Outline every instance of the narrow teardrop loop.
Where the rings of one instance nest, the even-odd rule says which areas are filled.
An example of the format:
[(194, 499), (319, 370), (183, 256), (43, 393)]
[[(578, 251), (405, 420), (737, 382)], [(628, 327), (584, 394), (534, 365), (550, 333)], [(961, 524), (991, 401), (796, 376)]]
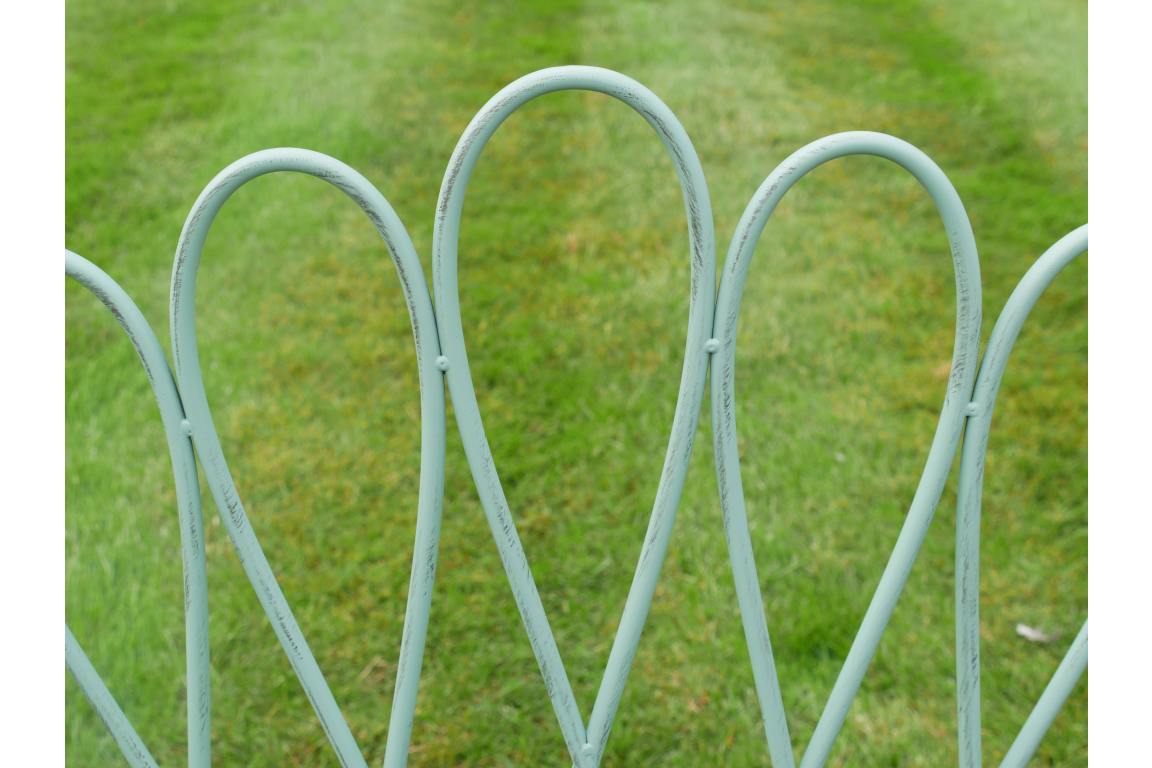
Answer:
[(228, 469), (207, 402), (196, 344), (194, 303), (198, 268), (209, 227), (226, 200), (245, 183), (264, 174), (282, 171), (300, 172), (320, 178), (348, 194), (366, 213), (385, 242), (400, 279), (413, 328), (421, 390), (421, 473), (414, 560), (385, 763), (390, 768), (404, 765), (407, 757), (429, 614), (438, 547), (444, 483), (446, 415), (443, 380), (435, 362), (440, 355), (435, 318), (423, 272), (410, 237), (388, 202), (362, 175), (333, 158), (304, 149), (273, 149), (252, 154), (228, 166), (202, 191), (186, 221), (177, 249), (171, 287), (171, 325), (174, 365), (196, 448), (209, 486), (240, 559), (272, 626), (342, 765), (357, 768), (366, 768), (366, 763), (277, 582), (252, 528)]
[(942, 412), (922, 477), (895, 547), (801, 763), (801, 768), (818, 768), (824, 764), (904, 586), (940, 498), (964, 426), (965, 412), (977, 370), (981, 316), (980, 272), (974, 235), (966, 212), (951, 182), (932, 160), (910, 144), (882, 133), (851, 132), (827, 136), (797, 151), (768, 176), (745, 209), (730, 246), (721, 277), (713, 335), (721, 344), (713, 359), (711, 391), (713, 435), (719, 491), (734, 578), (773, 765), (792, 768), (794, 761), (751, 543), (741, 477), (735, 417), (735, 351), (740, 304), (754, 249), (772, 212), (789, 189), (808, 172), (832, 159), (860, 154), (884, 157), (905, 168), (923, 185), (938, 208), (948, 236), (956, 278), (957, 318), (953, 359)]
[[(709, 356), (704, 347), (711, 334), (715, 289), (715, 243), (711, 206), (703, 171), (692, 143), (673, 113), (649, 89), (618, 73), (593, 67), (571, 66), (543, 70), (516, 81), (495, 95), (476, 115), (457, 144), (444, 177), (437, 207), (433, 244), (433, 280), (441, 346), (451, 365), (445, 375), (469, 465), (504, 567), (574, 765), (591, 768), (600, 761), (640, 637), (661, 568), (684, 483), (701, 408)], [(625, 608), (587, 729), (584, 725), (500, 483), (477, 404), (469, 367), (460, 313), (457, 261), (460, 220), (467, 183), (487, 141), (504, 120), (526, 102), (548, 93), (572, 89), (602, 92), (631, 106), (653, 127), (672, 159), (681, 184), (688, 224), (691, 259), (691, 297), (687, 343), (672, 433), (650, 522)]]

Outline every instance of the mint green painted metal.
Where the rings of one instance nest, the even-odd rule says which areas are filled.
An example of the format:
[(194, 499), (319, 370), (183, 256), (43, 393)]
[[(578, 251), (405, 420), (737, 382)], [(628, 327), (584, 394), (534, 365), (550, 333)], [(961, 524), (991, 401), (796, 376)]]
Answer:
[[(964, 768), (979, 768), (981, 761), (979, 594), (979, 544), (982, 491), (987, 444), (997, 395), (1011, 350), (1030, 311), (1052, 280), (1089, 246), (1087, 224), (1063, 237), (1039, 258), (1022, 279), (1007, 302), (993, 330), (981, 364), (970, 403), (964, 444), (961, 452), (956, 545), (956, 587), (957, 681), (960, 765)], [(1001, 765), (1005, 768), (1024, 765), (1034, 752), (1047, 729), (1087, 665), (1087, 621)]]
[[(499, 553), (574, 766), (594, 768), (601, 760), (649, 608), (672, 529), (697, 428), (708, 367), (708, 354), (703, 347), (711, 334), (715, 289), (715, 245), (710, 202), (702, 168), (691, 142), (673, 113), (647, 88), (620, 74), (597, 68), (572, 66), (544, 70), (516, 81), (492, 98), (470, 123), (455, 149), (441, 186), (433, 239), (433, 279), (441, 346), (449, 364), (446, 377), (468, 462)], [(502, 489), (484, 431), (471, 380), (460, 315), (457, 276), (457, 249), (461, 212), (468, 180), (486, 142), (508, 116), (528, 101), (543, 94), (570, 89), (592, 90), (613, 96), (637, 110), (656, 131), (672, 159), (680, 182), (688, 221), (691, 268), (689, 327), (680, 389), (668, 449), (649, 524), (631, 588), (587, 728), (582, 719)]]
[(194, 302), (197, 273), (208, 229), (227, 198), (250, 179), (285, 170), (304, 173), (324, 180), (348, 194), (365, 212), (383, 239), (399, 276), (413, 327), (421, 392), (421, 477), (412, 572), (385, 766), (400, 766), (406, 762), (427, 627), (438, 550), (444, 478), (446, 413), (443, 378), (435, 363), (440, 354), (433, 310), (424, 275), (410, 237), (388, 202), (364, 177), (344, 164), (325, 155), (301, 149), (275, 149), (255, 153), (227, 167), (201, 193), (187, 219), (177, 249), (171, 285), (171, 325), (174, 366), (201, 466), (236, 551), (280, 642), (343, 766), (360, 768), (367, 765), (291, 611), (253, 531), (230, 474), (213, 423), (203, 383), (196, 344)]
[(957, 287), (957, 324), (952, 366), (942, 412), (923, 475), (898, 540), (802, 761), (801, 768), (817, 768), (825, 762), (903, 588), (937, 506), (964, 426), (965, 411), (976, 373), (979, 345), (981, 296), (977, 252), (970, 223), (958, 195), (942, 171), (920, 151), (905, 142), (883, 134), (856, 132), (833, 135), (808, 145), (788, 158), (766, 179), (745, 210), (732, 241), (721, 278), (714, 331), (721, 346), (713, 362), (711, 397), (716, 469), (732, 567), (773, 766), (792, 768), (794, 762), (751, 544), (741, 478), (735, 418), (735, 348), (740, 303), (750, 263), (762, 231), (780, 199), (807, 172), (832, 159), (857, 154), (879, 155), (904, 167), (925, 187), (940, 212), (951, 247)]
[(1088, 661), (1087, 639), (1088, 633), (1087, 619), (1030, 715), (1001, 763), (1001, 768), (1023, 768), (1032, 757), (1064, 703), (1086, 669)]
[(111, 734), (132, 768), (157, 768), (156, 762), (126, 717), (66, 624), (66, 667)]
[[(337, 160), (299, 148), (258, 151), (228, 167), (209, 183), (192, 208), (180, 237), (172, 276), (171, 319), (175, 380), (154, 334), (131, 300), (103, 271), (66, 251), (66, 272), (94, 291), (114, 313), (140, 354), (160, 406), (176, 475), (184, 560), (189, 684), (189, 765), (209, 766), (208, 617), (197, 456), (240, 561), (342, 765), (357, 768), (367, 765), (259, 545), (228, 469), (211, 415), (200, 370), (194, 311), (196, 280), (208, 228), (229, 196), (250, 179), (278, 171), (302, 172), (326, 180), (352, 197), (377, 227), (397, 270), (412, 323), (421, 389), (421, 475), (412, 571), (384, 767), (401, 768), (407, 761), (437, 561), (446, 456), (446, 389), (451, 392), (467, 461), (574, 767), (595, 768), (600, 764), (649, 610), (685, 481), (710, 363), (713, 371), (711, 403), (720, 498), (735, 583), (772, 764), (778, 768), (796, 767), (751, 543), (741, 479), (735, 418), (735, 347), (742, 294), (755, 247), (776, 204), (804, 174), (825, 162), (856, 153), (884, 157), (902, 166), (921, 182), (937, 206), (949, 240), (957, 285), (957, 324), (952, 366), (939, 424), (903, 528), (800, 766), (823, 767), (905, 584), (932, 518), (967, 422), (961, 467), (957, 546), (958, 706), (962, 768), (980, 766), (978, 590), (979, 510), (985, 451), (995, 397), (1012, 344), (1028, 311), (1056, 272), (1087, 247), (1086, 226), (1060, 241), (1027, 273), (998, 322), (978, 374), (981, 303), (980, 271), (972, 229), (955, 189), (937, 166), (912, 145), (882, 134), (859, 132), (831, 135), (796, 152), (770, 174), (747, 207), (736, 229), (716, 293), (715, 244), (709, 196), (702, 168), (690, 140), (671, 111), (647, 88), (617, 73), (589, 67), (559, 67), (524, 77), (499, 92), (470, 122), (448, 164), (437, 207), (433, 241), (434, 308), (412, 241), (387, 201), (365, 178)], [(457, 253), (461, 211), (469, 178), (487, 141), (510, 114), (536, 96), (568, 89), (594, 90), (615, 97), (640, 112), (664, 144), (678, 174), (688, 221), (691, 276), (689, 318), (681, 383), (667, 452), (644, 544), (602, 681), (587, 724), (579, 710), (495, 468), (470, 375), (458, 296)], [(1002, 764), (1022, 767), (1030, 757), (1088, 663), (1086, 623)], [(133, 766), (156, 765), (66, 626), (66, 664)]]
[[(87, 259), (65, 250), (66, 274), (81, 283), (103, 302), (123, 328), (140, 358), (158, 404), (170, 452), (175, 481), (181, 538), (185, 604), (189, 764), (190, 768), (207, 768), (210, 762), (210, 699), (207, 583), (201, 500), (193, 448), (187, 433), (184, 409), (165, 355), (153, 331), (133, 301), (116, 282)], [(66, 625), (66, 665), (133, 765), (155, 764)]]

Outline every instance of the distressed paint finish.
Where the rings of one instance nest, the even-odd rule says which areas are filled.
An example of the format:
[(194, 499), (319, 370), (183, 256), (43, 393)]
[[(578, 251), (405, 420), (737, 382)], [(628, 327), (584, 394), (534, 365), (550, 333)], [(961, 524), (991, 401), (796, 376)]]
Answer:
[[(980, 271), (972, 229), (957, 193), (942, 171), (917, 148), (887, 135), (855, 131), (827, 137), (797, 151), (768, 176), (745, 210), (729, 248), (717, 295), (715, 242), (710, 201), (700, 161), (683, 127), (661, 100), (637, 82), (609, 70), (572, 66), (539, 71), (504, 88), (477, 114), (460, 139), (444, 177), (435, 217), (432, 256), (435, 309), (412, 241), (388, 202), (363, 176), (333, 158), (303, 149), (272, 149), (242, 158), (221, 172), (196, 200), (179, 240), (171, 283), (171, 324), (175, 377), (146, 319), (119, 286), (90, 262), (66, 251), (66, 272), (97, 294), (123, 326), (142, 360), (161, 410), (176, 479), (184, 564), (189, 707), (189, 766), (205, 768), (210, 764), (207, 591), (197, 457), (242, 565), (342, 765), (359, 768), (367, 765), (296, 622), (248, 520), (217, 437), (202, 380), (196, 342), (194, 304), (198, 267), (210, 225), (228, 197), (252, 178), (279, 171), (303, 172), (329, 182), (352, 197), (379, 231), (398, 273), (412, 324), (421, 391), (421, 477), (411, 578), (384, 767), (402, 768), (407, 761), (436, 569), (445, 474), (446, 390), (451, 392), (465, 453), (501, 559), (574, 766), (597, 768), (604, 753), (656, 586), (684, 485), (710, 365), (713, 438), (726, 538), (772, 765), (796, 768), (751, 543), (741, 481), (735, 415), (735, 346), (742, 293), (755, 247), (777, 203), (804, 174), (825, 162), (855, 153), (885, 157), (906, 169), (924, 186), (939, 210), (950, 244), (957, 285), (957, 320), (953, 361), (939, 424), (903, 528), (800, 766), (824, 765), (914, 563), (934, 514), (964, 429), (957, 528), (957, 675), (961, 768), (980, 767), (978, 591), (979, 519), (985, 453), (995, 397), (1012, 345), (1028, 312), (1055, 274), (1087, 247), (1086, 226), (1060, 240), (1030, 269), (1001, 314), (978, 372), (981, 307)], [(689, 318), (681, 382), (668, 448), (643, 547), (601, 684), (587, 724), (581, 716), (494, 464), (470, 376), (458, 295), (457, 252), (461, 213), (468, 181), (486, 143), (509, 114), (537, 96), (571, 88), (602, 92), (630, 105), (651, 125), (669, 153), (679, 178), (688, 222), (691, 275)], [(1013, 768), (1026, 764), (1087, 665), (1086, 623), (1002, 763)], [(133, 767), (156, 765), (66, 625), (66, 665)]]
[[(103, 302), (124, 330), (140, 358), (158, 404), (170, 452), (175, 482), (181, 540), (185, 611), (189, 768), (207, 768), (210, 763), (210, 707), (208, 599), (201, 498), (193, 447), (185, 427), (185, 411), (166, 357), (152, 329), (136, 305), (123, 289), (103, 271), (83, 257), (65, 250), (66, 274), (84, 286)], [(154, 763), (66, 625), (66, 666), (134, 766)], [(141, 755), (148, 756), (144, 763), (132, 762)]]
[(421, 391), (421, 476), (412, 572), (385, 764), (400, 767), (406, 762), (427, 628), (439, 540), (445, 465), (446, 416), (443, 378), (435, 363), (440, 354), (434, 314), (424, 275), (410, 237), (388, 202), (364, 177), (344, 164), (325, 155), (301, 149), (276, 149), (255, 153), (227, 167), (201, 193), (187, 219), (176, 252), (171, 291), (171, 327), (175, 368), (201, 466), (234, 547), (278, 638), (343, 766), (361, 768), (367, 764), (283, 595), (250, 524), (230, 474), (212, 420), (201, 375), (196, 342), (194, 308), (196, 278), (204, 242), (213, 219), (230, 195), (249, 180), (272, 172), (291, 171), (313, 175), (344, 191), (365, 211), (383, 239), (398, 273), (413, 327)]
[[(492, 98), (470, 123), (456, 147), (443, 180), (437, 208), (433, 244), (433, 280), (442, 350), (449, 362), (446, 377), (468, 462), (504, 567), (574, 765), (580, 768), (594, 768), (601, 760), (653, 596), (683, 488), (702, 404), (709, 356), (704, 347), (711, 334), (715, 289), (715, 242), (710, 203), (703, 171), (691, 141), (671, 111), (649, 89), (618, 73), (591, 67), (570, 66), (543, 70), (514, 82)], [(688, 222), (691, 268), (689, 324), (680, 389), (666, 458), (638, 564), (591, 716), (585, 728), (508, 506), (485, 434), (469, 370), (459, 307), (457, 257), (460, 218), (467, 183), (486, 142), (504, 120), (522, 105), (543, 94), (574, 89), (597, 91), (621, 100), (637, 111), (652, 126), (668, 151), (680, 181)]]
[(824, 764), (904, 586), (940, 498), (964, 425), (965, 409), (976, 373), (979, 344), (981, 294), (977, 253), (971, 226), (959, 197), (945, 175), (926, 155), (904, 142), (881, 133), (853, 132), (829, 136), (797, 151), (768, 176), (746, 208), (731, 243), (721, 278), (714, 331), (720, 347), (714, 360), (711, 396), (716, 469), (730, 557), (773, 766), (792, 768), (794, 762), (753, 554), (742, 487), (735, 419), (735, 347), (740, 304), (749, 266), (761, 233), (778, 202), (802, 176), (827, 161), (850, 155), (865, 154), (886, 158), (904, 167), (925, 187), (940, 212), (950, 243), (957, 284), (957, 325), (952, 367), (941, 416), (922, 477), (892, 554), (802, 760), (801, 768), (817, 768)]
[(121, 710), (111, 693), (103, 682), (66, 624), (66, 667), (123, 753), (132, 768), (158, 768), (153, 757)]
[(1088, 665), (1088, 624), (1087, 619), (1070, 648), (1001, 763), (1001, 768), (1023, 768), (1032, 757), (1064, 703)]
[[(1010, 354), (1026, 318), (1046, 288), (1061, 271), (1088, 248), (1088, 225), (1084, 225), (1059, 240), (1033, 264), (1010, 296), (992, 331), (973, 390), (960, 462), (956, 550), (956, 638), (959, 747), (961, 768), (979, 768), (982, 764), (981, 743), (979, 599), (979, 542), (981, 507), (986, 451), (997, 395)], [(1087, 665), (1087, 620), (1001, 766), (1023, 766), (1036, 750), (1041, 739)]]

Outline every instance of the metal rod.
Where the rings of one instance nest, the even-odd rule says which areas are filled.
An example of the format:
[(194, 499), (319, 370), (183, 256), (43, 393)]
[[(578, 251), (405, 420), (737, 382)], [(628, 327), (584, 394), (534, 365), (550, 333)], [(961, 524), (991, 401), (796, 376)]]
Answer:
[(188, 217), (178, 245), (172, 278), (171, 319), (174, 365), (193, 433), (193, 439), (208, 483), (236, 551), (279, 640), (343, 767), (365, 768), (366, 763), (277, 582), (252, 528), (228, 469), (212, 419), (202, 379), (196, 342), (194, 303), (197, 271), (210, 225), (228, 197), (252, 178), (279, 171), (294, 171), (315, 176), (344, 191), (365, 211), (384, 241), (399, 276), (412, 323), (421, 389), (421, 474), (413, 568), (385, 764), (392, 768), (406, 763), (427, 628), (438, 551), (444, 480), (446, 410), (442, 373), (435, 364), (440, 355), (435, 318), (423, 271), (410, 238), (388, 202), (364, 177), (341, 162), (321, 154), (301, 149), (272, 149), (249, 155), (223, 170), (201, 193)]
[(127, 334), (143, 365), (159, 408), (171, 456), (178, 506), (184, 584), (189, 768), (207, 768), (210, 764), (210, 701), (208, 597), (201, 497), (193, 447), (187, 432), (184, 408), (166, 357), (152, 329), (136, 305), (123, 289), (103, 271), (81, 256), (65, 250), (66, 274), (83, 285), (104, 303)]
[[(447, 386), (473, 479), (573, 764), (578, 768), (596, 768), (601, 762), (649, 610), (682, 494), (709, 371), (716, 468), (727, 543), (771, 760), (776, 768), (796, 768), (754, 555), (742, 485), (736, 425), (735, 358), (739, 312), (751, 259), (768, 220), (784, 195), (806, 173), (832, 159), (861, 153), (886, 158), (905, 168), (921, 183), (937, 206), (948, 237), (956, 279), (957, 318), (953, 359), (939, 422), (906, 520), (806, 751), (800, 768), (823, 767), (904, 587), (936, 509), (963, 431), (957, 525), (957, 694), (961, 768), (980, 767), (979, 528), (985, 454), (995, 400), (1011, 348), (1030, 309), (1057, 273), (1088, 246), (1086, 225), (1059, 241), (1025, 274), (997, 322), (978, 369), (982, 297), (979, 263), (971, 225), (957, 193), (943, 172), (923, 153), (896, 137), (854, 131), (826, 137), (794, 153), (770, 174), (752, 198), (735, 230), (716, 293), (715, 242), (710, 200), (700, 160), (681, 124), (663, 102), (641, 84), (610, 70), (573, 66), (543, 70), (513, 82), (493, 97), (469, 124), (452, 155), (440, 191), (433, 233), (434, 306), (413, 243), (390, 205), (362, 175), (331, 157), (301, 149), (273, 149), (247, 156), (226, 168), (201, 193), (187, 219), (176, 252), (170, 289), (174, 375), (154, 334), (135, 304), (113, 280), (85, 259), (66, 251), (66, 272), (97, 294), (124, 328), (144, 365), (161, 411), (175, 474), (184, 567), (189, 713), (189, 766), (208, 768), (211, 759), (207, 584), (197, 457), (242, 565), (343, 767), (366, 768), (366, 762), (268, 564), (229, 472), (211, 415), (200, 369), (194, 309), (198, 269), (209, 227), (226, 200), (247, 181), (268, 173), (290, 171), (317, 176), (345, 192), (365, 211), (384, 241), (401, 282), (413, 329), (421, 393), (421, 475), (412, 571), (383, 768), (402, 768), (407, 762), (436, 569), (444, 492)], [(471, 379), (460, 312), (457, 260), (461, 214), (469, 178), (488, 140), (510, 114), (539, 95), (573, 89), (598, 91), (630, 105), (651, 125), (667, 150), (678, 176), (688, 222), (691, 275), (689, 319), (680, 387), (661, 479), (629, 594), (587, 725), (582, 718), (495, 467)], [(1088, 663), (1086, 622), (1002, 764), (1018, 768), (1029, 759)], [(156, 765), (66, 625), (66, 665), (134, 767)]]
[(128, 720), (69, 629), (66, 624), (66, 667), (114, 739), (132, 768), (157, 768), (156, 762)]
[[(452, 155), (441, 187), (433, 235), (433, 279), (442, 348), (451, 365), (446, 377), (468, 462), (502, 562), (574, 765), (580, 768), (594, 768), (601, 759), (640, 638), (664, 558), (682, 491), (702, 404), (709, 356), (703, 347), (711, 335), (715, 288), (715, 243), (711, 206), (703, 171), (693, 145), (674, 114), (649, 89), (618, 73), (593, 67), (569, 66), (542, 70), (512, 83), (491, 99), (469, 124)], [(627, 601), (586, 731), (530, 570), (486, 438), (471, 379), (460, 315), (457, 274), (457, 252), (461, 212), (468, 181), (484, 146), (502, 122), (522, 105), (541, 95), (571, 89), (598, 91), (624, 102), (641, 114), (665, 145), (679, 177), (688, 222), (691, 269), (689, 324), (680, 388), (669, 445), (648, 528)]]
[(1001, 768), (1023, 768), (1033, 755), (1068, 697), (1087, 667), (1088, 661), (1088, 624), (1087, 619), (1009, 750), (1001, 764)]
[(979, 599), (980, 526), (983, 482), (988, 439), (999, 388), (1012, 349), (1022, 327), (1032, 308), (1055, 277), (1088, 247), (1088, 226), (1084, 225), (1059, 240), (1032, 265), (1010, 296), (993, 329), (982, 360), (971, 400), (961, 455), (957, 504), (956, 571), (956, 644), (959, 748), (961, 768), (979, 768), (982, 763), (981, 738)]
[(908, 170), (927, 190), (941, 215), (951, 248), (957, 288), (957, 323), (952, 366), (941, 415), (924, 471), (904, 525), (802, 761), (801, 768), (819, 768), (826, 761), (912, 567), (942, 492), (960, 437), (978, 360), (981, 307), (980, 273), (975, 241), (967, 214), (952, 184), (934, 162), (913, 146), (891, 136), (866, 131), (836, 134), (812, 143), (790, 156), (765, 180), (745, 210), (734, 235), (722, 273), (713, 333), (720, 345), (713, 362), (711, 397), (716, 469), (732, 567), (773, 765), (790, 768), (794, 762), (753, 554), (743, 494), (735, 418), (735, 347), (740, 305), (751, 259), (764, 227), (781, 198), (806, 173), (832, 159), (860, 153), (887, 158)]

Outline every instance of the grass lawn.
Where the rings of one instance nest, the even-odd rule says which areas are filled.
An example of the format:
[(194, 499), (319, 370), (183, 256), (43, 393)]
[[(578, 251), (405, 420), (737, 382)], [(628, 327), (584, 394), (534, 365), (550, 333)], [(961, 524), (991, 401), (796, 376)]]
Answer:
[[(830, 132), (886, 131), (921, 147), (952, 179), (971, 216), (982, 261), (985, 339), (1015, 283), (1049, 244), (1087, 220), (1087, 10), (1083, 0), (855, 0), (704, 2), (170, 2), (68, 3), (66, 246), (98, 264), (130, 292), (168, 349), (167, 301), (173, 254), (184, 217), (204, 184), (235, 158), (272, 146), (309, 147), (351, 164), (379, 188), (405, 223), (429, 272), (433, 211), (444, 168), (460, 133), (489, 96), (519, 76), (550, 65), (585, 64), (617, 69), (650, 87), (681, 118), (709, 180), (720, 258), (755, 187), (791, 151)], [(644, 534), (671, 426), (687, 324), (688, 235), (673, 166), (647, 124), (624, 105), (596, 94), (570, 92), (539, 98), (501, 126), (476, 170), (465, 209), (460, 251), (462, 309), (477, 395), (507, 495), (585, 719), (590, 711)], [(247, 184), (222, 210), (207, 244), (198, 289), (198, 334), (206, 384), (225, 452), (264, 549), (370, 765), (382, 760), (409, 575), (419, 467), (418, 395), (411, 330), (394, 270), (373, 228), (352, 202), (318, 179), (278, 174)], [(954, 283), (947, 239), (929, 198), (907, 173), (879, 158), (846, 158), (819, 168), (786, 198), (763, 236), (742, 303), (737, 377), (744, 480), (757, 559), (796, 755), (803, 753), (905, 516), (941, 409), (954, 329)], [(154, 400), (127, 338), (94, 297), (67, 280), (66, 620), (161, 765), (183, 764), (186, 737), (179, 537), (170, 464)], [(1087, 614), (1087, 268), (1082, 258), (1057, 279), (1028, 320), (1003, 383), (989, 450), (982, 542), (984, 759), (1002, 756)], [(605, 766), (769, 764), (723, 536), (706, 406), (668, 556), (604, 760)], [(443, 536), (410, 765), (568, 765), (565, 748), (492, 542), (450, 414)], [(955, 470), (910, 579), (828, 765), (955, 765), (954, 596)], [(204, 489), (211, 608), (213, 749), (217, 765), (337, 765), (246, 578)], [(118, 750), (71, 679), (65, 683), (68, 765), (123, 764)], [(1031, 765), (1086, 765), (1087, 677), (1073, 693)], [(1013, 632), (1017, 622), (1062, 634), (1051, 646), (1028, 643)]]

